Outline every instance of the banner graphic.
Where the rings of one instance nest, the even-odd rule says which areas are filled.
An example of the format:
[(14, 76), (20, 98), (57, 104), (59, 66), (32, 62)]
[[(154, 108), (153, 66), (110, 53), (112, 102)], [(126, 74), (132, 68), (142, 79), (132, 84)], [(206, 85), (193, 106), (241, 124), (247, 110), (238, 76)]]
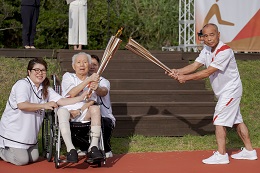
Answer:
[(217, 25), (219, 29), (220, 33), (220, 40), (229, 45), (233, 50), (237, 51), (256, 52), (260, 52), (260, 0), (195, 0), (195, 12), (196, 28), (196, 32), (199, 32), (205, 24), (209, 23), (213, 23)]

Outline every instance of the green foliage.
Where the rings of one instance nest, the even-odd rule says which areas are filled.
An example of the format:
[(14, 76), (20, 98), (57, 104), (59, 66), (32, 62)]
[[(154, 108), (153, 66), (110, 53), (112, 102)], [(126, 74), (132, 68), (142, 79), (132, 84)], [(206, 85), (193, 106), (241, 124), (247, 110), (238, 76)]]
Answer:
[(10, 47), (15, 47), (20, 44), (21, 40), (21, 30), (22, 24), (21, 26), (20, 10), (20, 6), (19, 8), (20, 1), (18, 0), (0, 0), (0, 46), (1, 48), (6, 47), (7, 44), (9, 48)]
[[(106, 1), (102, 0), (88, 0), (88, 44), (87, 49), (105, 49), (105, 48), (110, 37), (116, 33), (119, 28), (123, 26), (124, 30), (121, 38), (124, 42), (121, 48), (123, 48), (129, 37), (133, 37), (137, 41), (145, 47), (149, 49), (161, 49), (162, 46), (167, 45), (177, 45), (178, 41), (178, 0), (133, 0), (131, 1), (115, 0)], [(67, 39), (68, 41), (68, 12), (69, 6), (67, 5), (65, 0), (46, 0), (41, 2), (40, 13), (35, 41), (36, 47), (49, 49), (68, 48)], [(19, 0), (0, 0), (0, 47), (8, 47), (17, 48), (22, 47), (22, 42), (21, 35), (22, 31), (21, 27), (20, 2)]]
[(57, 48), (55, 49), (64, 48), (68, 47), (67, 43), (68, 17), (68, 8), (66, 4), (65, 5), (66, 0), (57, 0), (53, 2), (47, 1), (43, 4), (42, 3), (39, 20), (37, 27), (37, 32), (35, 42), (36, 46), (40, 48), (50, 49)]
[(123, 7), (124, 11), (122, 11), (120, 19), (122, 24), (125, 28), (124, 35), (127, 40), (130, 35), (134, 39), (146, 47), (150, 49), (161, 49), (162, 45), (170, 44), (172, 45), (177, 43), (178, 35), (178, 1), (174, 0), (160, 0), (162, 1), (154, 0), (136, 0), (130, 1), (125, 2)]

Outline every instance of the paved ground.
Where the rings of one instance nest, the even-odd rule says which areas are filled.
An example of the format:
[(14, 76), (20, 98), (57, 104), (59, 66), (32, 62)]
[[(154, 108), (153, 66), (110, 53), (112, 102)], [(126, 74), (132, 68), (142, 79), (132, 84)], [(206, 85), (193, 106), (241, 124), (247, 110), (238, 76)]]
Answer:
[[(230, 158), (230, 164), (224, 165), (206, 165), (201, 162), (202, 159), (209, 157), (212, 153), (212, 151), (185, 151), (183, 152), (161, 152), (139, 153), (133, 153), (122, 155), (115, 155), (114, 157), (107, 160), (105, 165), (102, 165), (102, 167), (95, 167), (91, 166), (84, 162), (84, 159), (81, 159), (79, 163), (75, 164), (62, 164), (60, 169), (55, 169), (54, 163), (47, 161), (43, 159), (36, 163), (24, 166), (16, 166), (5, 162), (0, 159), (0, 173), (76, 173), (80, 172), (103, 173), (246, 173), (244, 172), (253, 173), (260, 173), (260, 159), (252, 161), (242, 160), (234, 160)], [(229, 154), (237, 152), (237, 150), (231, 150)], [(260, 149), (257, 149), (257, 152), (260, 153)]]

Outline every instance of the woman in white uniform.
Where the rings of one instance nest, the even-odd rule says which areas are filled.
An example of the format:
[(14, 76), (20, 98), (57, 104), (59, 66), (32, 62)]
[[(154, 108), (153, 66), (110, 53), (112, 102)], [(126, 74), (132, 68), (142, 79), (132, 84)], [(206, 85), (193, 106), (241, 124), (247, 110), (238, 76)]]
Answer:
[(0, 123), (0, 157), (5, 161), (17, 165), (24, 165), (38, 160), (39, 154), (37, 142), (38, 137), (38, 133), (44, 117), (44, 110), (48, 109), (52, 110), (60, 105), (67, 105), (82, 101), (87, 94), (87, 92), (78, 97), (70, 98), (63, 98), (50, 87), (50, 82), (46, 76), (47, 68), (47, 63), (42, 59), (35, 58), (29, 61), (27, 69), (28, 76), (27, 77), (17, 81), (13, 86), (3, 114)]
[(67, 0), (67, 4), (69, 4), (69, 24), (68, 43), (69, 45), (73, 45), (74, 46), (74, 50), (82, 50), (82, 45), (87, 45), (87, 0)]

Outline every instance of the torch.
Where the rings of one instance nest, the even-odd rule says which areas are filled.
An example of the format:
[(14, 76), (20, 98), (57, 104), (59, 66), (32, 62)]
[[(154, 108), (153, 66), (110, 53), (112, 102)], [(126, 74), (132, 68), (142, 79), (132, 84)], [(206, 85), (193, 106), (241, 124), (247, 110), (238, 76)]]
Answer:
[(169, 68), (159, 60), (155, 57), (147, 50), (142, 46), (135, 41), (131, 37), (125, 47), (129, 50), (143, 58), (147, 60), (152, 62), (164, 70), (169, 73), (171, 73), (171, 69)]

